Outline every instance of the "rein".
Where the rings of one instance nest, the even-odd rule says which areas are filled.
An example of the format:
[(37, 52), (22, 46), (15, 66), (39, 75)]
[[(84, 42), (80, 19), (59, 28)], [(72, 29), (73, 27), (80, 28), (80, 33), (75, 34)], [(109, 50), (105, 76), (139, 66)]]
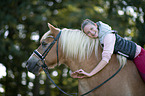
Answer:
[(57, 54), (57, 65), (59, 61), (58, 52), (58, 44), (60, 36), (62, 31), (60, 31), (56, 37), (57, 38), (52, 37), (50, 37), (54, 39), (44, 52), (41, 56), (41, 52), (40, 54), (37, 50), (34, 50), (35, 56), (36, 54), (39, 58), (41, 62), (42, 61), (43, 64), (41, 66), (47, 76), (54, 85), (63, 93), (69, 96), (73, 96), (73, 94), (75, 94), (77, 96), (77, 93), (74, 93), (69, 94), (64, 91), (55, 84), (55, 83), (51, 78), (49, 74), (47, 64), (46, 66), (44, 59), (45, 61), (45, 58), (55, 43), (57, 42), (56, 52)]
[[(51, 78), (49, 74), (47, 64), (46, 66), (44, 59), (45, 61), (45, 58), (55, 43), (57, 42), (56, 52), (57, 54), (57, 65), (59, 61), (58, 52), (58, 44), (60, 36), (62, 31), (60, 31), (56, 37), (57, 38), (51, 37), (54, 39), (44, 52), (41, 56), (41, 52), (40, 54), (37, 50), (34, 50), (35, 55), (37, 55), (42, 62), (43, 64), (41, 66), (47, 76), (50, 80), (60, 91), (66, 95), (70, 96), (77, 95), (75, 96), (79, 95), (77, 93), (73, 93), (69, 94), (64, 91), (55, 84), (55, 83)], [(88, 94), (96, 89), (100, 87), (106, 83), (110, 80), (115, 76), (117, 75), (117, 73), (119, 73), (123, 67), (123, 65), (119, 66), (121, 67), (116, 71), (116, 73), (115, 73), (110, 77), (102, 83), (91, 90), (79, 96), (84, 96)]]

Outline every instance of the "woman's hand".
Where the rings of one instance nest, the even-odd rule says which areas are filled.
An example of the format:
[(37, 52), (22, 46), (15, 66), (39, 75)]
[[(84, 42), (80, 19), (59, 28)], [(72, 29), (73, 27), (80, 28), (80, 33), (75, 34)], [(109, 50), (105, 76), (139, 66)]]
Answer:
[(80, 78), (91, 77), (91, 75), (83, 70), (84, 69), (80, 69), (76, 71), (71, 73), (71, 77), (76, 78)]
[(101, 60), (97, 66), (89, 73), (86, 72), (82, 69), (80, 69), (72, 73), (71, 72), (71, 77), (76, 78), (81, 78), (90, 77), (94, 75), (103, 69), (108, 63), (106, 61), (102, 60)]

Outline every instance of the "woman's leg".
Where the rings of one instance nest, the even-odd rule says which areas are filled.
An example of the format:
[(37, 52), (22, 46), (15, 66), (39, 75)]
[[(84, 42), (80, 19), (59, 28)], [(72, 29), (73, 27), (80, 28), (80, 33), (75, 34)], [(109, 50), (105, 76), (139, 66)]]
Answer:
[(141, 76), (144, 81), (145, 81), (145, 51), (142, 47), (141, 52), (134, 60), (134, 62), (137, 68), (138, 69)]

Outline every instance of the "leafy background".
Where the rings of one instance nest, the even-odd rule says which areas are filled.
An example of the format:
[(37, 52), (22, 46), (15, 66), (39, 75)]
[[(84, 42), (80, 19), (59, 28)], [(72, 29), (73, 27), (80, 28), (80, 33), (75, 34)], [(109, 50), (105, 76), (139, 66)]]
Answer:
[[(99, 21), (103, 21), (105, 23), (109, 24), (113, 29), (118, 31), (118, 33), (123, 37), (130, 37), (134, 41), (140, 45), (145, 48), (145, 21), (144, 23), (145, 17), (145, 0), (1, 0), (0, 5), (0, 75), (0, 95), (3, 96), (65, 96), (45, 77), (47, 76), (43, 73), (39, 76), (35, 76), (27, 71), (27, 69), (25, 68), (27, 60), (33, 51), (33, 50), (37, 48), (39, 44), (39, 40), (44, 33), (48, 30), (47, 24), (48, 22), (59, 28), (65, 28), (80, 29), (81, 22), (85, 19), (89, 18), (95, 22)], [(52, 70), (50, 70), (50, 74), (53, 79), (59, 87), (60, 86), (63, 90), (69, 93), (73, 93), (77, 92), (77, 83), (78, 85), (77, 79), (71, 78), (69, 74), (70, 70), (64, 65), (62, 65)]]

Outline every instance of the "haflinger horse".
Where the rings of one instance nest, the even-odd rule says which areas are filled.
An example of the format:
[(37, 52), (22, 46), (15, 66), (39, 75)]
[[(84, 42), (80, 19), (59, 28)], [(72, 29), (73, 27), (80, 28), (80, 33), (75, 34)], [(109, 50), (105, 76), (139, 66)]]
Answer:
[[(96, 65), (97, 67), (97, 65), (101, 59), (102, 48), (101, 47), (99, 43), (98, 39), (92, 39), (85, 35), (84, 33), (77, 29), (69, 29), (65, 28), (61, 30), (61, 33), (58, 44), (58, 50), (59, 64), (66, 64), (71, 70), (73, 72), (79, 69), (83, 69), (87, 72), (91, 72)], [(127, 60), (127, 62), (118, 74), (102, 86), (93, 91), (86, 95), (89, 96), (145, 96), (145, 84), (141, 78), (135, 65), (132, 60)], [(100, 84), (114, 74), (119, 68), (121, 63), (120, 64), (118, 60), (116, 54), (113, 54), (111, 59), (106, 67), (94, 76), (87, 78), (78, 79), (78, 95), (81, 95), (89, 91)], [(41, 65), (45, 62), (46, 65), (47, 63), (48, 68), (54, 68), (57, 64), (57, 56), (56, 51), (57, 47), (57, 43), (55, 43), (51, 50), (49, 52), (44, 59), (44, 62), (41, 62), (41, 61), (37, 55), (33, 53), (30, 57), (27, 62), (27, 66), (28, 70), (35, 70), (30, 72), (37, 74), (41, 71)], [(56, 28), (52, 25), (48, 23), (49, 28), (50, 30), (43, 35), (40, 41), (41, 45), (35, 50), (41, 54), (43, 54), (46, 49), (50, 44), (53, 40), (52, 36), (55, 38), (60, 31), (60, 29)]]

